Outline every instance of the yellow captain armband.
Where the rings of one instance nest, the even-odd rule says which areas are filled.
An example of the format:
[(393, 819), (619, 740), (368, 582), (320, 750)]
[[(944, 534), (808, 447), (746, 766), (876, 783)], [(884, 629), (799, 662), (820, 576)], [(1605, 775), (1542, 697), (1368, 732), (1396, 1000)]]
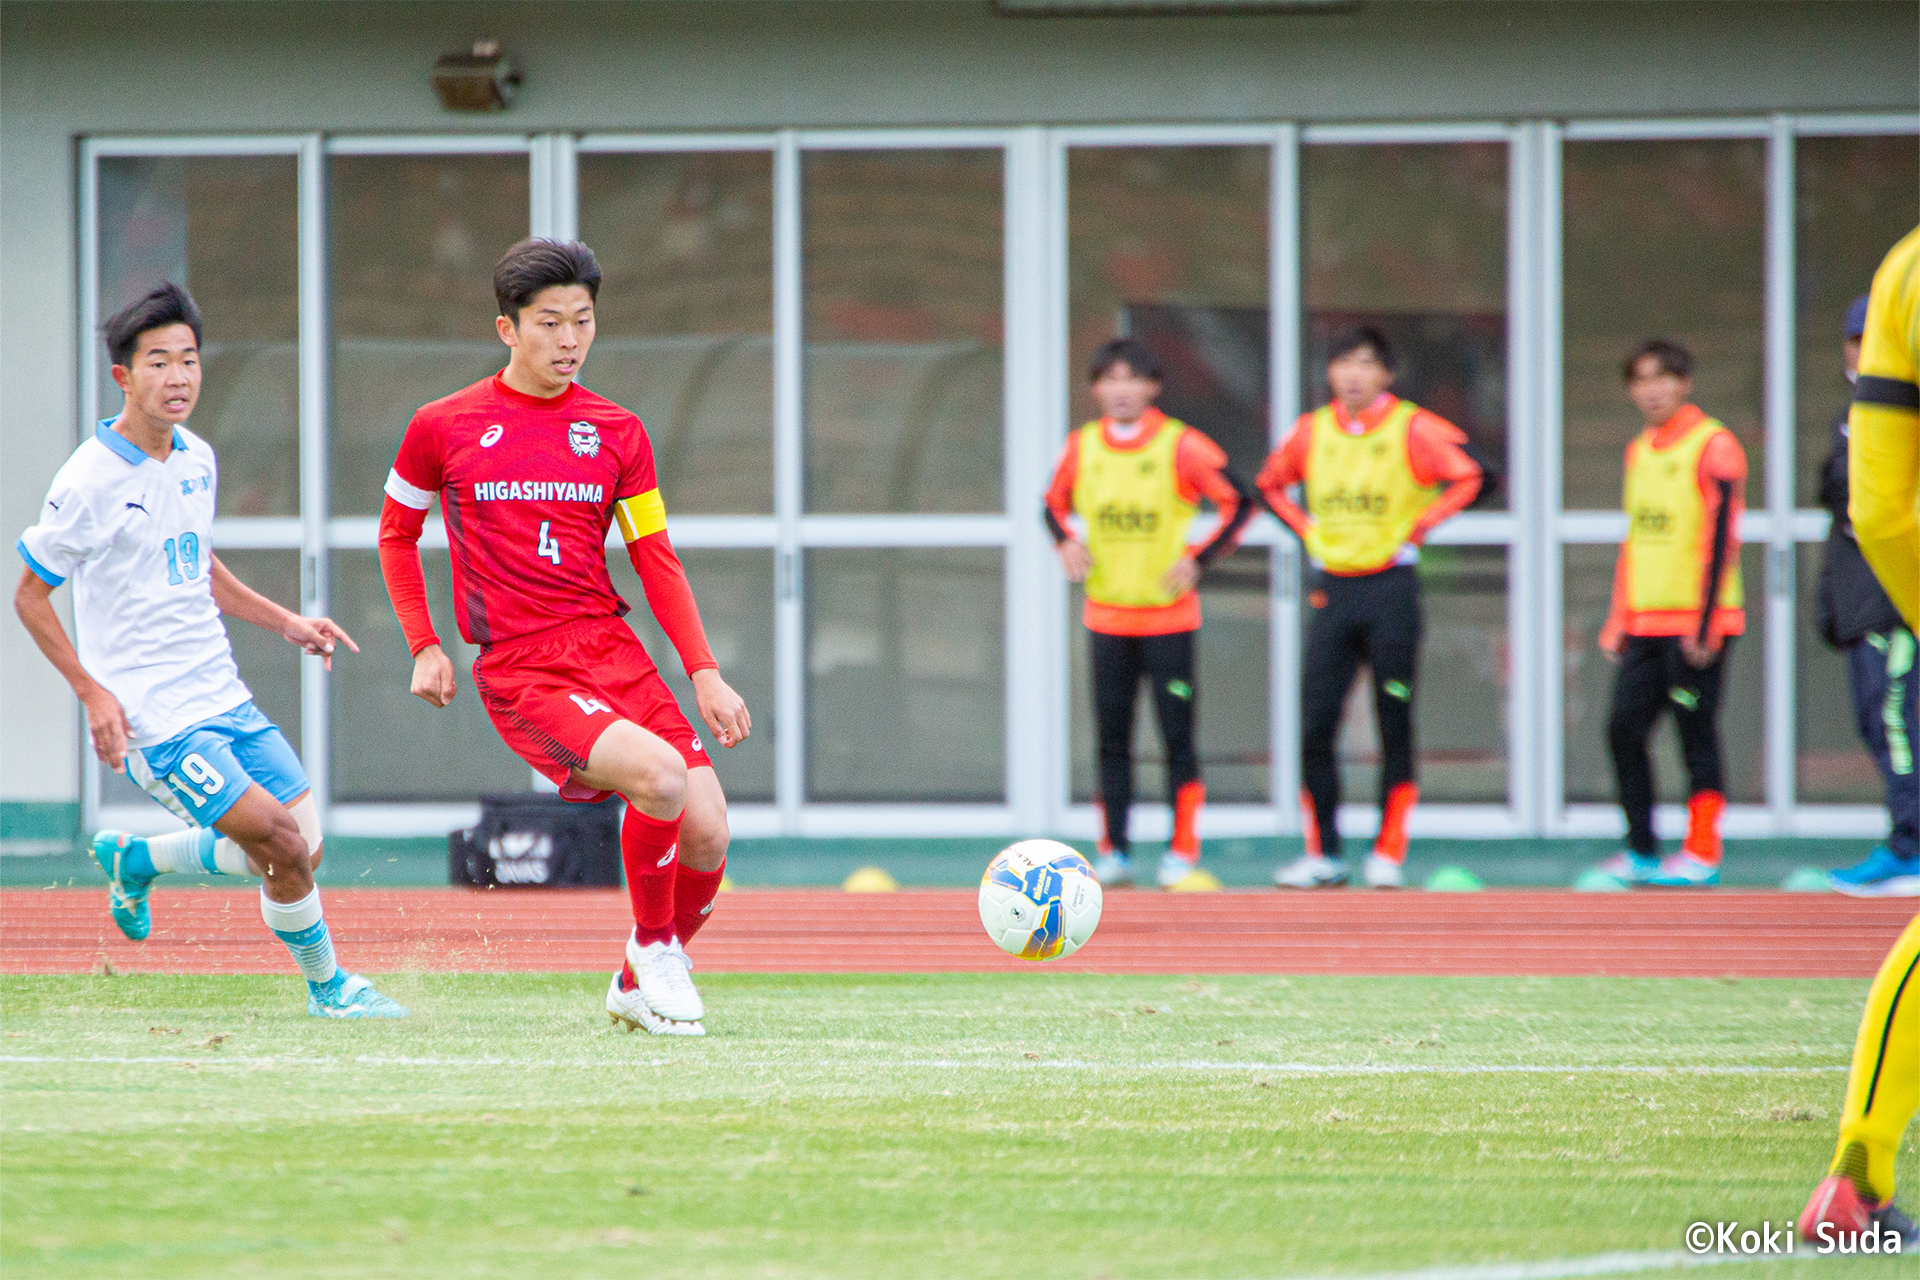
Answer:
[(614, 506), (614, 513), (624, 541), (630, 543), (665, 530), (667, 525), (664, 503), (657, 488), (633, 496), (617, 500)]

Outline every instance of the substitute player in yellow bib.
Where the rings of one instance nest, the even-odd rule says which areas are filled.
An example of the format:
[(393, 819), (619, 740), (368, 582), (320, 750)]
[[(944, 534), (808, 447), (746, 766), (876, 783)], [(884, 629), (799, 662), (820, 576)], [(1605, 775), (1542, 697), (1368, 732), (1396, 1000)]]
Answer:
[[(1719, 821), (1725, 806), (1722, 755), (1717, 716), (1726, 662), (1733, 640), (1745, 630), (1738, 533), (1747, 467), (1744, 452), (1729, 429), (1690, 403), (1692, 356), (1684, 347), (1667, 339), (1651, 339), (1638, 346), (1622, 365), (1629, 396), (1644, 419), (1644, 428), (1626, 448), (1622, 500), (1630, 525), (1618, 554), (1610, 613), (1598, 639), (1602, 652), (1619, 663), (1609, 720), (1609, 743), (1627, 827), (1627, 849), (1604, 861), (1597, 870), (1618, 883), (1679, 887), (1717, 884), (1722, 852)], [(1662, 861), (1653, 829), (1654, 781), (1648, 741), (1661, 716), (1670, 709), (1675, 718), (1689, 780), (1689, 828), (1680, 851)]]
[[(1232, 549), (1255, 506), (1250, 488), (1229, 470), (1225, 453), (1208, 436), (1154, 408), (1163, 377), (1152, 351), (1135, 339), (1116, 339), (1097, 351), (1090, 368), (1091, 395), (1103, 416), (1070, 434), (1046, 496), (1045, 518), (1069, 581), (1084, 582), (1099, 746), (1100, 805), (1104, 823), (1095, 870), (1102, 884), (1130, 883), (1128, 820), (1133, 791), (1131, 750), (1135, 705), (1142, 676), (1149, 680), (1168, 763), (1168, 790), (1174, 813), (1173, 838), (1157, 872), (1158, 884), (1169, 888), (1193, 873), (1201, 853), (1196, 821), (1205, 795), (1194, 736), (1197, 683), (1194, 641), (1202, 619), (1197, 585), (1207, 564)], [(1189, 534), (1202, 497), (1217, 507), (1221, 524), (1205, 545), (1190, 545)], [(1069, 533), (1068, 520), (1078, 515), (1085, 541)]]
[[(1302, 753), (1304, 853), (1274, 875), (1282, 888), (1332, 887), (1347, 882), (1336, 821), (1341, 789), (1335, 746), (1347, 693), (1363, 663), (1371, 672), (1382, 750), (1380, 827), (1363, 872), (1368, 887), (1397, 887), (1402, 883), (1408, 819), (1419, 794), (1415, 779), (1413, 702), (1423, 621), (1416, 565), (1426, 533), (1473, 501), (1483, 483), (1483, 468), (1465, 451), (1466, 435), (1450, 422), (1390, 393), (1397, 361), (1385, 335), (1365, 326), (1340, 337), (1331, 347), (1328, 374), (1332, 402), (1300, 418), (1264, 467), (1257, 483), (1270, 506), (1300, 538), (1315, 570), (1309, 600), (1312, 610), (1302, 674)], [(1303, 503), (1295, 504), (1286, 491), (1299, 484)]]
[[(1851, 515), (1860, 547), (1911, 631), (1920, 627), (1920, 227), (1893, 247), (1873, 279), (1849, 425)], [(1816, 1189), (1797, 1224), (1803, 1237), (1814, 1242), (1838, 1232), (1874, 1231), (1899, 1238), (1903, 1252), (1920, 1248), (1920, 1228), (1893, 1204), (1895, 1163), (1901, 1137), (1920, 1100), (1920, 916), (1905, 928), (1873, 980), (1856, 1040), (1836, 1152), (1828, 1176)]]

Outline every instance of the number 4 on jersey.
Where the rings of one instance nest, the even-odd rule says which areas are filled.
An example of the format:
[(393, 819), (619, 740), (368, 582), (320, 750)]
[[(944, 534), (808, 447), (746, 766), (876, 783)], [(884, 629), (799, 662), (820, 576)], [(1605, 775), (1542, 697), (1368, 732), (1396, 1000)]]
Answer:
[(561, 562), (561, 555), (558, 543), (550, 534), (551, 521), (542, 521), (539, 525), (537, 555), (548, 559), (557, 567)]

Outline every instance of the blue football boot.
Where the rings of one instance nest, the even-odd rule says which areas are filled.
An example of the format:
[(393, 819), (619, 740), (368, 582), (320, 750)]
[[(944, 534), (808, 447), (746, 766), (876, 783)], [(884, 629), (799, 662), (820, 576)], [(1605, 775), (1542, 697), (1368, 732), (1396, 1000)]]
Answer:
[(1850, 867), (1829, 872), (1828, 881), (1834, 891), (1854, 897), (1903, 897), (1920, 896), (1920, 856), (1902, 859), (1884, 845), (1871, 851), (1865, 859)]
[(309, 1016), (336, 1018), (398, 1018), (408, 1016), (408, 1010), (375, 990), (368, 979), (340, 969), (327, 983), (309, 983)]
[(109, 881), (109, 904), (111, 919), (128, 939), (137, 941), (147, 939), (151, 928), (151, 917), (147, 893), (155, 873), (145, 840), (126, 832), (102, 831), (93, 838), (93, 854)]

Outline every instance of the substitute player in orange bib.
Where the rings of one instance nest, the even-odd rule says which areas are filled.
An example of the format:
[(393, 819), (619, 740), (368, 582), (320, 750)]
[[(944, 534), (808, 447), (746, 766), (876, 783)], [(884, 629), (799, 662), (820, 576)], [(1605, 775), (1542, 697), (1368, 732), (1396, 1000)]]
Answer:
[[(1330, 403), (1298, 419), (1256, 481), (1272, 509), (1300, 538), (1314, 568), (1302, 685), (1303, 855), (1275, 871), (1276, 886), (1301, 889), (1340, 886), (1348, 881), (1336, 823), (1341, 789), (1334, 745), (1348, 692), (1362, 664), (1370, 669), (1382, 749), (1380, 827), (1363, 871), (1367, 887), (1392, 888), (1402, 885), (1409, 816), (1416, 802), (1413, 705), (1423, 621), (1417, 565), (1420, 545), (1431, 530), (1474, 500), (1485, 478), (1458, 426), (1390, 393), (1396, 370), (1396, 355), (1384, 333), (1363, 326), (1339, 337), (1329, 350)], [(1300, 484), (1302, 504), (1290, 500), (1287, 490)]]
[[(1625, 883), (1677, 887), (1717, 885), (1722, 853), (1720, 818), (1725, 805), (1721, 746), (1717, 718), (1727, 657), (1744, 624), (1738, 524), (1744, 504), (1746, 457), (1733, 433), (1690, 402), (1692, 358), (1685, 348), (1667, 339), (1651, 339), (1638, 346), (1622, 365), (1627, 389), (1646, 426), (1625, 450), (1623, 503), (1630, 525), (1618, 557), (1610, 612), (1599, 638), (1599, 648), (1619, 664), (1609, 722), (1609, 742), (1628, 830), (1627, 849), (1603, 862), (1598, 870)], [(1689, 824), (1680, 852), (1661, 860), (1653, 829), (1654, 781), (1647, 743), (1661, 715), (1670, 709), (1675, 717), (1689, 779)]]
[(455, 611), (462, 636), (483, 650), (472, 671), (479, 695), (506, 744), (574, 801), (591, 802), (618, 793), (628, 801), (621, 843), (635, 926), (606, 998), (615, 1024), (662, 1034), (703, 1035), (703, 1009), (683, 946), (705, 921), (721, 880), (728, 841), (725, 798), (703, 745), (623, 617), (630, 608), (612, 587), (603, 550), (607, 529), (617, 523), (649, 604), (694, 684), (700, 715), (723, 747), (737, 746), (752, 728), (745, 702), (719, 675), (682, 567), (670, 544), (649, 438), (637, 417), (575, 382), (592, 343), (600, 268), (586, 245), (529, 238), (508, 250), (494, 269), (498, 334), (511, 352), (505, 370), (418, 410), (406, 431), (385, 488), (380, 540), (382, 572), (415, 661), (411, 692), (440, 708), (457, 695), (454, 670), (433, 629), (417, 545), (427, 508), (439, 496), (452, 552)]
[[(1206, 567), (1233, 547), (1254, 510), (1253, 493), (1228, 467), (1226, 454), (1210, 437), (1153, 407), (1162, 389), (1162, 368), (1151, 350), (1135, 338), (1119, 338), (1102, 345), (1089, 365), (1089, 390), (1102, 416), (1071, 433), (1055, 467), (1043, 514), (1068, 579), (1085, 584), (1084, 622), (1090, 635), (1103, 825), (1095, 871), (1103, 885), (1131, 884), (1128, 825), (1133, 792), (1132, 747), (1135, 706), (1143, 676), (1150, 688), (1167, 758), (1169, 796), (1174, 812), (1172, 837), (1155, 875), (1159, 886), (1172, 889), (1195, 871), (1200, 857), (1198, 819), (1205, 793), (1194, 736), (1198, 689), (1194, 648), (1202, 611), (1197, 586)], [(1189, 544), (1188, 535), (1202, 497), (1214, 502), (1220, 526), (1204, 544)], [(1076, 511), (1084, 523), (1085, 540), (1071, 534), (1066, 521)]]

